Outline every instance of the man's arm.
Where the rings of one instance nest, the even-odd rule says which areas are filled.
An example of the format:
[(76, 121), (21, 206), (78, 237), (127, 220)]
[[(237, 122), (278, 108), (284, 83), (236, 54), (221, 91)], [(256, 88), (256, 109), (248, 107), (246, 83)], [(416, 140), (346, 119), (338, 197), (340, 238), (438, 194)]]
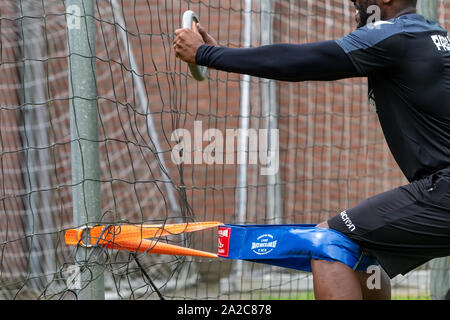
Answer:
[(286, 81), (298, 81), (319, 80), (328, 81), (359, 76), (359, 74), (351, 61), (342, 48), (334, 41), (325, 41), (298, 45), (290, 44), (280, 44), (270, 45), (253, 48), (231, 48), (203, 45), (199, 47), (196, 53), (195, 60), (196, 64), (205, 66), (219, 70), (236, 73), (246, 74), (258, 77)]
[(216, 69), (230, 72), (246, 74), (259, 77), (286, 81), (331, 80), (362, 76), (358, 71), (346, 53), (336, 41), (325, 41), (298, 45), (290, 44), (280, 44), (264, 46), (253, 48), (234, 48), (218, 47), (216, 41), (197, 23), (195, 30), (185, 29), (177, 29), (175, 33), (174, 46), (177, 57), (188, 63), (194, 63)]

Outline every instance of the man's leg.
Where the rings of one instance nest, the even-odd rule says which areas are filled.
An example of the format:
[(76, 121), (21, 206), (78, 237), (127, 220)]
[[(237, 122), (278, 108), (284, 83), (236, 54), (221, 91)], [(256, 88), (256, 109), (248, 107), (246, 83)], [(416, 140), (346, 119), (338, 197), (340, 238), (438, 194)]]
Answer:
[[(315, 298), (318, 300), (361, 300), (363, 296), (362, 295), (361, 287), (359, 279), (354, 271), (348, 266), (339, 262), (331, 262), (329, 261), (312, 259), (311, 263), (313, 275), (313, 279)], [(328, 224), (325, 222), (318, 225), (317, 227), (328, 228)]]
[[(450, 222), (450, 177), (446, 172), (441, 172), (411, 183), (370, 197), (364, 200), (355, 206), (337, 214), (318, 226), (324, 228), (330, 228), (342, 233), (374, 254), (386, 270), (390, 277), (406, 273), (435, 257), (450, 255), (450, 244), (449, 240)], [(373, 284), (367, 289), (367, 280), (373, 281), (370, 274), (366, 275), (355, 272), (354, 273), (361, 283), (361, 295), (365, 298), (389, 299), (390, 283), (383, 271), (380, 276), (379, 284), (381, 289), (372, 291)], [(322, 297), (323, 290), (327, 291), (326, 284), (316, 278), (317, 284), (318, 297)], [(327, 273), (326, 267), (322, 268), (315, 266), (316, 272), (315, 277), (321, 277), (323, 273)], [(323, 278), (330, 284), (330, 290), (337, 290), (331, 279)], [(353, 281), (349, 280), (348, 288), (354, 288)], [(345, 277), (349, 279), (352, 277), (345, 272)], [(341, 281), (344, 287), (346, 281)], [(351, 293), (356, 290), (349, 289)]]
[[(391, 300), (391, 291), (390, 280), (384, 270), (380, 267), (378, 275), (380, 278), (378, 283), (378, 279), (369, 287), (368, 282), (369, 278), (376, 275), (361, 271), (356, 272), (346, 265), (338, 262), (330, 262), (322, 260), (316, 260), (312, 259), (312, 265), (314, 289), (316, 299), (321, 299), (334, 300), (338, 299), (355, 300), (359, 299), (370, 300)], [(329, 228), (327, 221), (316, 226), (322, 228)], [(376, 287), (379, 283), (379, 288)]]
[[(373, 282), (373, 276), (378, 276), (363, 271), (359, 271), (355, 272), (359, 280), (361, 288), (363, 300), (391, 300), (391, 287), (390, 280), (388, 276), (384, 270), (379, 266), (378, 267), (380, 271), (379, 287), (376, 286), (377, 283), (375, 283), (375, 287), (373, 287), (374, 283)], [(368, 281), (370, 282), (368, 285)]]
[(311, 262), (313, 275), (313, 279), (315, 299), (320, 300), (360, 300), (363, 298), (359, 280), (355, 273), (351, 268), (344, 264), (339, 262), (333, 262), (313, 259)]

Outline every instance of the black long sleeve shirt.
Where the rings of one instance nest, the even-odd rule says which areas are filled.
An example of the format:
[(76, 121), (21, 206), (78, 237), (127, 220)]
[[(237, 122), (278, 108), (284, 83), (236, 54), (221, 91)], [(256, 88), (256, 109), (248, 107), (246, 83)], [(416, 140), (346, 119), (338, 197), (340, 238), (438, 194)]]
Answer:
[(394, 157), (408, 180), (413, 181), (419, 179), (443, 169), (450, 169), (450, 40), (445, 29), (417, 14), (406, 14), (394, 19), (377, 22), (358, 29), (339, 40), (296, 45), (292, 44), (278, 44), (252, 48), (233, 48), (215, 47), (203, 45), (197, 50), (196, 63), (219, 70), (284, 81), (301, 81), (320, 80), (327, 81), (355, 77), (369, 77), (369, 98), (374, 102), (386, 140)]

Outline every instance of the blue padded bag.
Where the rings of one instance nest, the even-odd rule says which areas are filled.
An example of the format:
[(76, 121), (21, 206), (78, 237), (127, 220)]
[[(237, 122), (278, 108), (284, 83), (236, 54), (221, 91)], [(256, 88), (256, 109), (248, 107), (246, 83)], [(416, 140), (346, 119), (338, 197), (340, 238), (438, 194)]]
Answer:
[(317, 228), (316, 225), (307, 224), (289, 225), (236, 225), (228, 224), (219, 227), (218, 250), (218, 255), (223, 258), (243, 260), (311, 272), (311, 258), (330, 261), (339, 261), (354, 269), (364, 269), (371, 260), (364, 257), (361, 253), (360, 247), (343, 234), (337, 231), (330, 229)]

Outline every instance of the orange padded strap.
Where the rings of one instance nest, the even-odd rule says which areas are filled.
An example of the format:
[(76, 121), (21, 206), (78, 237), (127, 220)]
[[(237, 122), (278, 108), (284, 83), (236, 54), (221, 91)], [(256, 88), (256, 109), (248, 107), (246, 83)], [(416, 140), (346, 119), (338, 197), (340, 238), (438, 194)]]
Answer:
[[(157, 238), (170, 235), (175, 235), (212, 228), (224, 224), (220, 222), (213, 221), (213, 222), (184, 223), (178, 224), (154, 225), (128, 225), (124, 224), (116, 226), (96, 226), (88, 228), (68, 229), (65, 234), (65, 241), (67, 245), (74, 245), (91, 246), (96, 244), (103, 247), (115, 249), (163, 254), (183, 255), (209, 257), (217, 257), (216, 254), (159, 242), (156, 240), (146, 240), (146, 238)], [(90, 243), (83, 243), (83, 234), (86, 229), (89, 229), (89, 235)]]
[(142, 239), (141, 241), (130, 240), (126, 241), (114, 242), (110, 242), (104, 245), (104, 247), (119, 250), (125, 250), (135, 252), (144, 252), (156, 254), (176, 255), (187, 256), (192, 256), (212, 258), (218, 258), (218, 255), (212, 253), (184, 247), (168, 244), (153, 240)]

